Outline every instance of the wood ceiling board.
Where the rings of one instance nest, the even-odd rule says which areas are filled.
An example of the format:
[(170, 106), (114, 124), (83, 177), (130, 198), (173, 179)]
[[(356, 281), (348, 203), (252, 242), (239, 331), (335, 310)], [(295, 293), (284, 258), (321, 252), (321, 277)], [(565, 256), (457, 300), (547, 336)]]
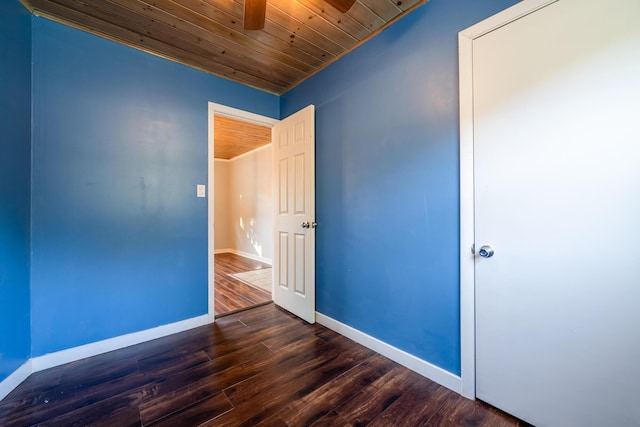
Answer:
[(322, 17), (329, 22), (338, 27), (343, 31), (350, 35), (357, 40), (367, 37), (371, 32), (366, 25), (364, 25), (348, 13), (342, 13), (338, 11), (323, 0), (305, 0), (300, 3), (314, 13)]
[(158, 8), (137, 0), (84, 0), (80, 3), (76, 0), (55, 0), (59, 3), (69, 7), (73, 7), (79, 4), (85, 5), (92, 15), (104, 21), (112, 22), (115, 16), (122, 16), (119, 25), (129, 30), (142, 29), (145, 35), (177, 47), (186, 52), (190, 52), (203, 57), (213, 55), (216, 61), (229, 67), (270, 80), (275, 83), (284, 84), (294, 78), (298, 78), (304, 75), (304, 71), (298, 70), (274, 59), (267, 54), (248, 49), (237, 42), (239, 37), (224, 37), (229, 32), (218, 29), (218, 24), (213, 24), (208, 31), (198, 26), (178, 18)]
[(318, 47), (334, 56), (343, 53), (345, 49), (339, 44), (326, 37), (315, 29), (307, 25), (304, 21), (300, 21), (286, 12), (274, 6), (268, 1), (267, 8), (267, 20), (276, 22), (279, 25), (287, 29), (292, 43), (294, 43), (296, 38), (301, 38), (308, 41), (312, 44)]
[[(312, 57), (324, 64), (328, 58), (332, 58), (335, 55), (320, 47), (315, 44), (300, 37), (295, 37), (291, 30), (280, 23), (267, 17), (265, 24), (265, 28), (261, 31), (252, 32), (251, 36), (261, 40), (264, 44), (269, 42), (260, 38), (265, 34), (274, 37), (295, 50), (299, 50)], [(234, 0), (234, 16), (242, 23), (242, 0)]]
[[(400, 19), (405, 15), (401, 14), (393, 19), (385, 23), (368, 37), (360, 41), (348, 50), (350, 51), (354, 49), (363, 44), (371, 38), (376, 36), (380, 32)], [(328, 62), (324, 67), (320, 68), (306, 76), (301, 81), (295, 82), (287, 89), (286, 88), (285, 92), (291, 89), (322, 70), (325, 67), (331, 64), (345, 55), (339, 55)], [(430, 0), (417, 0), (417, 2), (411, 7), (413, 8), (407, 10), (407, 13), (424, 4)]]
[(280, 95), (369, 39), (404, 14), (423, 4), (427, 0), (358, 0), (347, 14), (342, 14), (322, 0), (267, 0), (267, 13), (265, 27), (263, 31), (246, 31), (242, 25), (244, 0), (21, 0), (34, 13), (136, 48), (249, 86)]
[(328, 21), (321, 16), (314, 13), (314, 12), (297, 1), (285, 0), (269, 0), (269, 4), (279, 9), (302, 24), (313, 29), (319, 34), (345, 49), (357, 42), (358, 40), (337, 26)]
[(403, 12), (411, 10), (412, 8), (420, 3), (420, 0), (397, 0), (396, 4)]
[(382, 19), (386, 22), (390, 21), (403, 12), (396, 4), (396, 2), (389, 0), (367, 0), (365, 3), (366, 6)]
[(306, 40), (302, 37), (296, 37), (295, 28), (293, 31), (283, 24), (267, 19), (263, 31), (276, 37), (277, 37), (287, 43), (293, 48), (301, 50), (310, 55), (311, 55), (324, 63), (337, 55), (311, 42)]
[(263, 76), (251, 74), (225, 65), (215, 59), (215, 53), (210, 53), (208, 58), (193, 54), (186, 55), (183, 49), (157, 40), (148, 36), (96, 18), (87, 14), (65, 7), (48, 0), (30, 0), (34, 13), (80, 29), (153, 54), (181, 63), (188, 65), (206, 72), (218, 75), (243, 84), (276, 94), (280, 93), (288, 87), (283, 82), (275, 83), (268, 80)]
[[(247, 35), (256, 32), (243, 30), (239, 24), (236, 28), (231, 28), (196, 12), (171, 0), (142, 0), (146, 4), (152, 4), (160, 10), (170, 10), (170, 13), (164, 12), (169, 17), (165, 22), (187, 32), (192, 32), (203, 40), (207, 40), (208, 34), (214, 35), (217, 40), (221, 39), (231, 41), (223, 46), (230, 51), (238, 50), (244, 52), (243, 57), (252, 57), (256, 55), (270, 59), (284, 67), (290, 68), (296, 72), (309, 72), (313, 67), (284, 53)], [(132, 0), (119, 0), (124, 4)]]
[(383, 27), (387, 23), (377, 15), (371, 10), (358, 1), (356, 2), (349, 12), (347, 14), (351, 16), (360, 23), (364, 26), (373, 34), (379, 29)]
[(324, 62), (312, 55), (291, 45), (288, 41), (288, 36), (282, 38), (278, 38), (264, 31), (255, 31), (245, 30), (242, 26), (242, 6), (231, 0), (220, 2), (227, 6), (224, 9), (213, 7), (210, 3), (199, 0), (180, 0), (181, 5), (194, 14), (200, 15), (205, 18), (222, 26), (228, 31), (232, 32), (236, 31), (252, 39), (261, 44), (279, 52), (285, 55), (293, 61), (296, 61), (307, 66), (312, 69), (321, 66)]
[(216, 115), (214, 118), (214, 157), (220, 159), (231, 159), (268, 144), (271, 143), (271, 128), (266, 126), (259, 125), (227, 117)]

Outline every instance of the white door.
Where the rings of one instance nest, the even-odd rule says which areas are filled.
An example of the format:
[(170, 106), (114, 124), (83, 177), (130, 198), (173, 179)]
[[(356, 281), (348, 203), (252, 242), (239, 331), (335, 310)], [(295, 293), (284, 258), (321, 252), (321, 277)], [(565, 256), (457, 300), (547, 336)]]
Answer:
[(314, 106), (310, 105), (273, 126), (274, 178), (274, 257), (273, 262), (274, 284), (274, 302), (283, 308), (311, 323), (315, 323), (315, 188), (314, 157), (315, 151)]
[(487, 259), (476, 254), (476, 396), (537, 426), (640, 426), (640, 0), (560, 0), (473, 41), (475, 247), (491, 246), (495, 254)]

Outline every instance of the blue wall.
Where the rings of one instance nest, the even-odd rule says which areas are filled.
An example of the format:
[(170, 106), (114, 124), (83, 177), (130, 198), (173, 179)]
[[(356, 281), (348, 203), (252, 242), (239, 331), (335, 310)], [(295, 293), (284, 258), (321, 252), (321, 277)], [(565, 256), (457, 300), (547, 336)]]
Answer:
[(460, 375), (459, 290), (459, 186), (458, 147), (459, 143), (457, 33), (517, 2), (513, 0), (478, 1), (474, 0), (432, 0), (342, 59), (281, 97), (281, 110), (284, 117), (309, 104), (316, 104), (316, 217), (319, 224), (316, 245), (316, 285), (318, 311), (430, 362), (455, 374)]
[(32, 357), (201, 315), (207, 313), (207, 200), (196, 198), (196, 183), (207, 183), (207, 102), (212, 101), (272, 117), (279, 117), (279, 98), (112, 42), (41, 18), (33, 18), (34, 102), (32, 240)]
[(0, 1), (0, 194), (0, 381), (2, 381), (30, 357), (29, 317), (30, 313), (29, 288), (30, 212), (31, 116), (31, 20), (29, 13), (17, 2)]
[[(185, 67), (40, 18), (31, 18), (17, 1), (1, 1), (0, 66), (0, 239), (0, 381), (28, 358), (204, 314), (207, 309), (206, 200), (195, 198), (195, 184), (206, 182), (207, 100), (273, 117), (285, 116), (311, 103), (316, 105), (317, 218), (321, 225), (317, 237), (317, 310), (456, 374), (460, 373), (458, 245), (458, 143), (457, 32), (513, 4), (515, 0), (433, 0), (342, 59), (280, 98)], [(29, 293), (29, 219), (32, 227), (31, 288)], [(29, 70), (33, 59), (33, 91)], [(34, 123), (30, 147), (30, 118)]]

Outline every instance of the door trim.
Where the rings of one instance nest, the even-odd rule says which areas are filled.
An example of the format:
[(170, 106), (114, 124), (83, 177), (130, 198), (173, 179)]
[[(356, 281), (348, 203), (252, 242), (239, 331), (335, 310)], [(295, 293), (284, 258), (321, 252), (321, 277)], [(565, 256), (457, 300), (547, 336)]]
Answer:
[(214, 117), (217, 115), (236, 119), (265, 126), (272, 128), (279, 120), (216, 103), (208, 102), (208, 147), (207, 151), (208, 173), (207, 183), (208, 191), (207, 215), (208, 263), (208, 322), (213, 323), (215, 319), (215, 272), (214, 215), (214, 153)]
[(475, 400), (475, 278), (474, 257), (471, 252), (471, 248), (474, 243), (474, 140), (473, 117), (473, 41), (478, 38), (492, 31), (559, 0), (525, 0), (458, 33), (459, 56), (460, 150), (459, 154), (460, 192), (460, 280), (461, 395)]

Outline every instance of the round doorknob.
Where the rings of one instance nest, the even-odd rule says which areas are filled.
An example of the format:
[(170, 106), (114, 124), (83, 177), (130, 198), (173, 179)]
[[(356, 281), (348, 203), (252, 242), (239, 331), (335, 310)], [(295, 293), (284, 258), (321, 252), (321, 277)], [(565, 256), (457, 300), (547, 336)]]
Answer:
[(491, 246), (487, 245), (485, 245), (480, 248), (479, 252), (478, 252), (481, 257), (488, 258), (492, 257), (494, 255), (494, 251)]
[(301, 223), (302, 228), (309, 229), (311, 225), (309, 221), (308, 221)]

